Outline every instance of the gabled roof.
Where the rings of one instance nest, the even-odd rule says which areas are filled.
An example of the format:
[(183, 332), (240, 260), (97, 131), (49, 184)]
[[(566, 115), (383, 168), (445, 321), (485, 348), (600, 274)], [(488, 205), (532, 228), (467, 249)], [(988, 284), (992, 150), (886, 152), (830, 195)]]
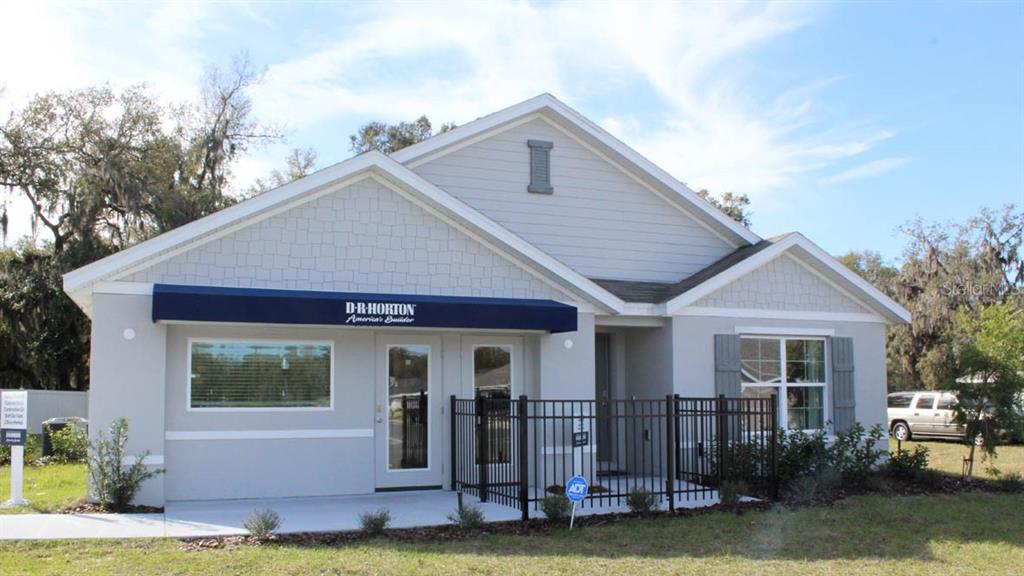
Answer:
[(565, 128), (626, 169), (635, 177), (663, 193), (665, 198), (689, 214), (702, 224), (727, 239), (736, 247), (759, 242), (760, 237), (713, 206), (680, 181), (591, 121), (550, 94), (545, 93), (395, 152), (392, 156), (396, 161), (411, 167), (487, 137), (491, 132), (529, 116), (539, 114)]
[(339, 188), (358, 179), (372, 175), (404, 190), (417, 201), (514, 257), (555, 284), (615, 313), (622, 312), (624, 304), (619, 298), (449, 194), (424, 179), (386, 155), (372, 151), (334, 165), (298, 180), (165, 233), (64, 275), (64, 289), (86, 312), (90, 313), (92, 287), (101, 282), (114, 280), (142, 267), (148, 266), (306, 201), (318, 194)]
[(880, 291), (799, 233), (793, 232), (764, 240), (738, 249), (700, 271), (676, 283), (637, 282), (603, 279), (591, 279), (596, 283), (628, 303), (642, 302), (659, 304), (664, 303), (665, 313), (669, 315), (677, 313), (706, 296), (788, 252), (807, 262), (822, 275), (826, 277), (842, 291), (859, 295), (857, 299), (889, 321), (896, 323), (908, 323), (911, 318), (909, 311)]
[(770, 246), (780, 237), (764, 240), (754, 244), (740, 247), (707, 267), (678, 282), (672, 283), (629, 281), (606, 279), (591, 279), (596, 283), (614, 294), (626, 302), (639, 302), (658, 303), (667, 301), (699, 285), (709, 279)]

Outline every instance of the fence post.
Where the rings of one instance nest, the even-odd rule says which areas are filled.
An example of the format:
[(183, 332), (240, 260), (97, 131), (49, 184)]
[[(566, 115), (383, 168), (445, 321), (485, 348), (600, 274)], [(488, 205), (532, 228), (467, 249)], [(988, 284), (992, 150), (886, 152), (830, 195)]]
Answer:
[(528, 400), (527, 395), (520, 395), (518, 401), (518, 435), (519, 452), (518, 456), (519, 460), (519, 497), (523, 521), (529, 520), (529, 457), (528, 444), (529, 440), (528, 431)]
[(777, 449), (779, 428), (778, 415), (778, 399), (777, 394), (771, 394), (771, 408), (770, 406), (772, 427), (771, 438), (771, 447), (770, 451), (771, 457), (771, 472), (772, 476), (771, 487), (773, 500), (779, 500), (779, 494), (778, 461)]
[(675, 508), (675, 463), (677, 451), (675, 428), (676, 420), (676, 407), (675, 396), (669, 393), (666, 397), (665, 413), (666, 417), (666, 434), (665, 436), (667, 449), (666, 456), (665, 487), (670, 512), (674, 512)]
[(489, 463), (489, 437), (488, 430), (489, 426), (488, 415), (488, 408), (486, 399), (482, 397), (478, 397), (476, 401), (478, 425), (477, 428), (477, 438), (478, 478), (480, 489), (480, 493), (479, 497), (481, 502), (487, 502), (489, 489), (488, 481)]
[(450, 462), (451, 490), (459, 491), (457, 470), (458, 458), (458, 425), (456, 411), (457, 403), (455, 394), (450, 396), (450, 410), (449, 414), (450, 424)]
[(720, 489), (722, 483), (725, 479), (725, 470), (727, 466), (727, 452), (726, 448), (727, 438), (727, 423), (726, 419), (727, 403), (724, 394), (719, 394), (716, 403), (716, 437), (718, 464), (718, 484)]

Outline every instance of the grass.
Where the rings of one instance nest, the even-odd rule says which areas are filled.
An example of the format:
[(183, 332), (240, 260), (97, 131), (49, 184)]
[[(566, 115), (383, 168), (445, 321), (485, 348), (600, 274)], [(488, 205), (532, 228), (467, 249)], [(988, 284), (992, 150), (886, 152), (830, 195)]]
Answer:
[[(929, 467), (936, 470), (958, 477), (962, 474), (962, 459), (968, 455), (969, 448), (964, 444), (952, 441), (929, 440), (922, 442), (903, 441), (902, 445), (905, 450), (913, 450), (916, 445), (923, 445), (929, 449)], [(976, 451), (974, 471), (975, 477), (992, 479), (996, 477), (991, 468), (993, 464), (1002, 474), (1017, 473), (1024, 474), (1024, 444), (998, 446), (997, 451), (997, 456), (994, 460), (982, 459), (984, 453), (980, 449)], [(895, 440), (890, 440), (890, 451), (895, 451), (897, 444)]]
[[(24, 481), (23, 490), (24, 496), (29, 502), (29, 506), (6, 509), (0, 509), (0, 514), (47, 512), (53, 512), (65, 505), (81, 499), (85, 496), (86, 490), (87, 473), (85, 464), (50, 464), (45, 466), (26, 466), (24, 470)], [(10, 466), (2, 466), (0, 470), (0, 503), (10, 498)]]
[(695, 517), (638, 519), (580, 529), (571, 533), (561, 528), (528, 536), (498, 535), (472, 537), (462, 541), (427, 543), (375, 539), (339, 547), (311, 547), (275, 544), (185, 552), (175, 540), (100, 541), (0, 543), (0, 575), (65, 574), (69, 575), (126, 574), (257, 574), (280, 575), (319, 574), (583, 574), (763, 574), (768, 575), (839, 574), (896, 575), (1019, 574), (1024, 561), (1024, 495), (971, 493), (953, 497), (855, 497), (834, 508), (777, 509), (741, 514), (714, 513)]

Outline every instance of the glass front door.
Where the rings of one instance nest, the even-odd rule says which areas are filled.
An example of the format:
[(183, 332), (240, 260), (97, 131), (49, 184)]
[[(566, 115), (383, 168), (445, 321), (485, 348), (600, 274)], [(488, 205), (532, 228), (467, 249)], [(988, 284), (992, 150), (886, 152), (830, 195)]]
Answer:
[(378, 345), (380, 383), (377, 394), (375, 435), (378, 453), (377, 488), (404, 488), (437, 486), (441, 484), (441, 465), (437, 452), (442, 443), (440, 436), (442, 416), (440, 408), (441, 387), (440, 368), (440, 338), (426, 336), (411, 336), (399, 338), (391, 337), (379, 340)]

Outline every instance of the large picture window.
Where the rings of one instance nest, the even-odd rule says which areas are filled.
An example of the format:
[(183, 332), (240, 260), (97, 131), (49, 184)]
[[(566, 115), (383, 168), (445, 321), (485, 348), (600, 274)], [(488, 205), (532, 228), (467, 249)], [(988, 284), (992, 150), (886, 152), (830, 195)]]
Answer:
[(191, 340), (189, 344), (189, 409), (325, 409), (331, 407), (332, 369), (332, 347), (330, 343), (315, 342), (219, 341)]
[(741, 337), (741, 379), (744, 398), (765, 398), (777, 393), (780, 400), (779, 419), (787, 428), (795, 430), (810, 430), (823, 428), (826, 420), (825, 405), (826, 368), (825, 353), (825, 340), (819, 338)]

